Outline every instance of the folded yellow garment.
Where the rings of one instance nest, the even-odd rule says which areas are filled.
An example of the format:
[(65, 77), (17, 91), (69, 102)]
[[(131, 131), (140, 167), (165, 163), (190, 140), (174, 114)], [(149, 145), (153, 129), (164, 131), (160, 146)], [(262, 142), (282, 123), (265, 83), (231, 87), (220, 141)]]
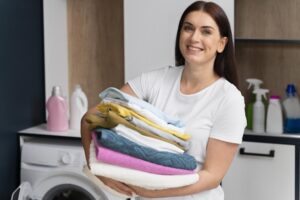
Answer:
[(86, 117), (86, 121), (89, 125), (89, 129), (92, 130), (98, 127), (106, 128), (110, 129), (115, 127), (119, 124), (125, 125), (127, 127), (136, 131), (145, 136), (146, 136), (164, 141), (174, 145), (178, 147), (183, 150), (185, 149), (179, 144), (174, 141), (167, 139), (152, 133), (131, 123), (122, 117), (118, 115), (112, 111), (109, 111), (105, 113), (91, 114), (87, 115)]
[(101, 102), (97, 107), (98, 110), (102, 113), (106, 113), (110, 111), (112, 111), (116, 113), (121, 116), (121, 117), (130, 119), (130, 117), (134, 117), (139, 119), (151, 126), (165, 132), (173, 135), (181, 139), (186, 140), (190, 139), (191, 136), (189, 134), (185, 133), (178, 132), (161, 126), (151, 121), (147, 118), (132, 110), (128, 108), (126, 108), (117, 104), (109, 102)]

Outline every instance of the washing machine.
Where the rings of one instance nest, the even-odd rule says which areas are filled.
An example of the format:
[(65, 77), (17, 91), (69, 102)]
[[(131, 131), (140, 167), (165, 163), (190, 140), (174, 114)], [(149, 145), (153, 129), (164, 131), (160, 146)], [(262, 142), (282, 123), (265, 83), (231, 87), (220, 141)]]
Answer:
[(14, 192), (11, 199), (16, 200), (79, 200), (122, 200), (118, 197), (113, 196), (105, 191), (103, 191), (86, 176), (82, 171), (82, 170), (86, 163), (83, 149), (79, 140), (67, 140), (44, 138), (37, 138), (33, 137), (25, 140), (21, 146), (21, 157), (20, 178), (21, 184)]

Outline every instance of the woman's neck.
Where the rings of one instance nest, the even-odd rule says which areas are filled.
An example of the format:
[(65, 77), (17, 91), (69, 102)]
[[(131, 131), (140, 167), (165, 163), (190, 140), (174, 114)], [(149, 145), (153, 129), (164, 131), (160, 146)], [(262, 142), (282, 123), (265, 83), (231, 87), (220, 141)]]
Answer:
[(207, 87), (213, 83), (220, 78), (214, 71), (212, 66), (204, 66), (206, 67), (197, 66), (185, 65), (183, 69), (183, 70), (180, 83), (180, 91), (185, 94), (191, 94), (196, 93)]

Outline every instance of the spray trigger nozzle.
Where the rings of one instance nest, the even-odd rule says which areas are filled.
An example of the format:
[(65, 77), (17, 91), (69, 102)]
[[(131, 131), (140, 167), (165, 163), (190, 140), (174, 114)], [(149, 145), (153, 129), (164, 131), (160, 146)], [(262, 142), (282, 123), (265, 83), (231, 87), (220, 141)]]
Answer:
[(248, 78), (250, 79), (246, 79), (246, 83), (247, 81), (249, 83), (248, 88), (249, 89), (252, 87), (250, 86), (254, 86), (254, 90), (257, 89), (261, 88), (260, 87), (260, 83), (261, 84), (264, 82), (261, 80), (253, 78)]
[(270, 91), (267, 89), (263, 89), (259, 88), (261, 89), (256, 89), (252, 92), (255, 94), (256, 94), (256, 101), (260, 101), (262, 96), (266, 99), (267, 99), (266, 94), (267, 93)]

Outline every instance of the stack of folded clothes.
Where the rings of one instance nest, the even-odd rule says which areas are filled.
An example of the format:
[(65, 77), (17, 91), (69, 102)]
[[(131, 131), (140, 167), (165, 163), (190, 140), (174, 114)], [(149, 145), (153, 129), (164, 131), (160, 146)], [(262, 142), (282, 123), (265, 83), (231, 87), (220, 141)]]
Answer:
[(161, 189), (185, 186), (197, 182), (199, 178), (196, 169), (197, 165), (195, 159), (191, 156), (185, 153), (189, 148), (190, 135), (184, 133), (184, 125), (177, 119), (168, 116), (150, 104), (139, 99), (126, 94), (115, 88), (109, 88), (100, 93), (101, 102), (97, 107), (99, 113), (87, 116), (87, 121), (90, 125), (93, 140), (90, 148), (90, 167), (91, 173), (95, 175), (108, 177), (125, 183), (151, 189)]

